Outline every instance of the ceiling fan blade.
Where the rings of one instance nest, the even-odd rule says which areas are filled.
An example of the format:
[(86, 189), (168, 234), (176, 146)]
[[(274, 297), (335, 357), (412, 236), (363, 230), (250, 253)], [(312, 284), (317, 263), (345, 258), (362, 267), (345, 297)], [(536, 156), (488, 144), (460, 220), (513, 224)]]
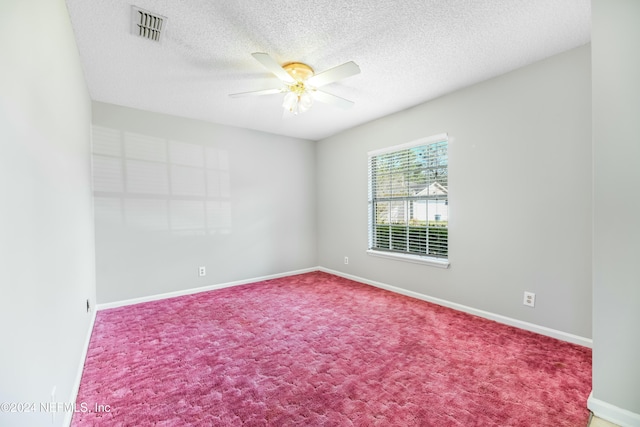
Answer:
[(354, 104), (354, 102), (320, 90), (316, 90), (311, 92), (314, 99), (318, 101), (333, 105), (339, 107), (343, 109), (347, 109), (351, 108)]
[(245, 92), (239, 93), (229, 94), (229, 96), (234, 98), (246, 96), (251, 96), (256, 95), (254, 96), (265, 95), (274, 94), (283, 92), (283, 89), (279, 88), (274, 88), (272, 89), (266, 89), (262, 90)]
[(292, 84), (296, 82), (294, 78), (289, 75), (272, 57), (265, 53), (256, 52), (251, 55), (262, 64), (265, 68), (276, 76), (285, 83)]
[(308, 79), (306, 83), (314, 87), (320, 87), (328, 84), (360, 73), (360, 68), (355, 62), (351, 61), (320, 73)]

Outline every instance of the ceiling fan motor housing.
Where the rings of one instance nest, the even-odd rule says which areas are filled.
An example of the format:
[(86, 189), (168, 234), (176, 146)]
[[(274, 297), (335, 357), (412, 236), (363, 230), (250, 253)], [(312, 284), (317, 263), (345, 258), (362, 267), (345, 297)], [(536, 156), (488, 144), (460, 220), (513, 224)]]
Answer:
[(312, 68), (306, 64), (298, 62), (292, 62), (282, 66), (283, 69), (293, 78), (298, 82), (302, 82), (313, 76), (314, 72)]

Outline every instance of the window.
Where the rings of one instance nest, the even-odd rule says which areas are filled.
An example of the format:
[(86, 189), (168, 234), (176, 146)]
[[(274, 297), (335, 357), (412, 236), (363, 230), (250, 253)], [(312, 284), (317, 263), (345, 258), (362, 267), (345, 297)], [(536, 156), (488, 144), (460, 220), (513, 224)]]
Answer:
[(373, 255), (400, 258), (411, 261), (423, 262), (442, 267), (448, 267), (448, 138), (446, 133), (369, 153), (369, 253)]

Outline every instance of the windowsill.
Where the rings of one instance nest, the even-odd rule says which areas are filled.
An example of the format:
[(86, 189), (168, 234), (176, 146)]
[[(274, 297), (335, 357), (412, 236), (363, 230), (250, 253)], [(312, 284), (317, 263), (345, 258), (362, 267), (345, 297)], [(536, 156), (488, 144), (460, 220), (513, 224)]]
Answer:
[(450, 264), (448, 260), (444, 260), (436, 258), (396, 253), (379, 251), (373, 250), (367, 250), (367, 253), (372, 256), (380, 257), (402, 261), (415, 263), (424, 264), (435, 267), (442, 268), (448, 268)]

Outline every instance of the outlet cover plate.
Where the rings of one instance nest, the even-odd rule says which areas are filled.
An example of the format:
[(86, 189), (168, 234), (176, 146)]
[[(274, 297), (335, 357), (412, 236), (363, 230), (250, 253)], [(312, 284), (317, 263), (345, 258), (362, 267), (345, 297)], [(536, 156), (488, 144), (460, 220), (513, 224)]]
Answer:
[(527, 306), (534, 307), (535, 307), (535, 293), (525, 291), (524, 293), (524, 297), (523, 304)]

